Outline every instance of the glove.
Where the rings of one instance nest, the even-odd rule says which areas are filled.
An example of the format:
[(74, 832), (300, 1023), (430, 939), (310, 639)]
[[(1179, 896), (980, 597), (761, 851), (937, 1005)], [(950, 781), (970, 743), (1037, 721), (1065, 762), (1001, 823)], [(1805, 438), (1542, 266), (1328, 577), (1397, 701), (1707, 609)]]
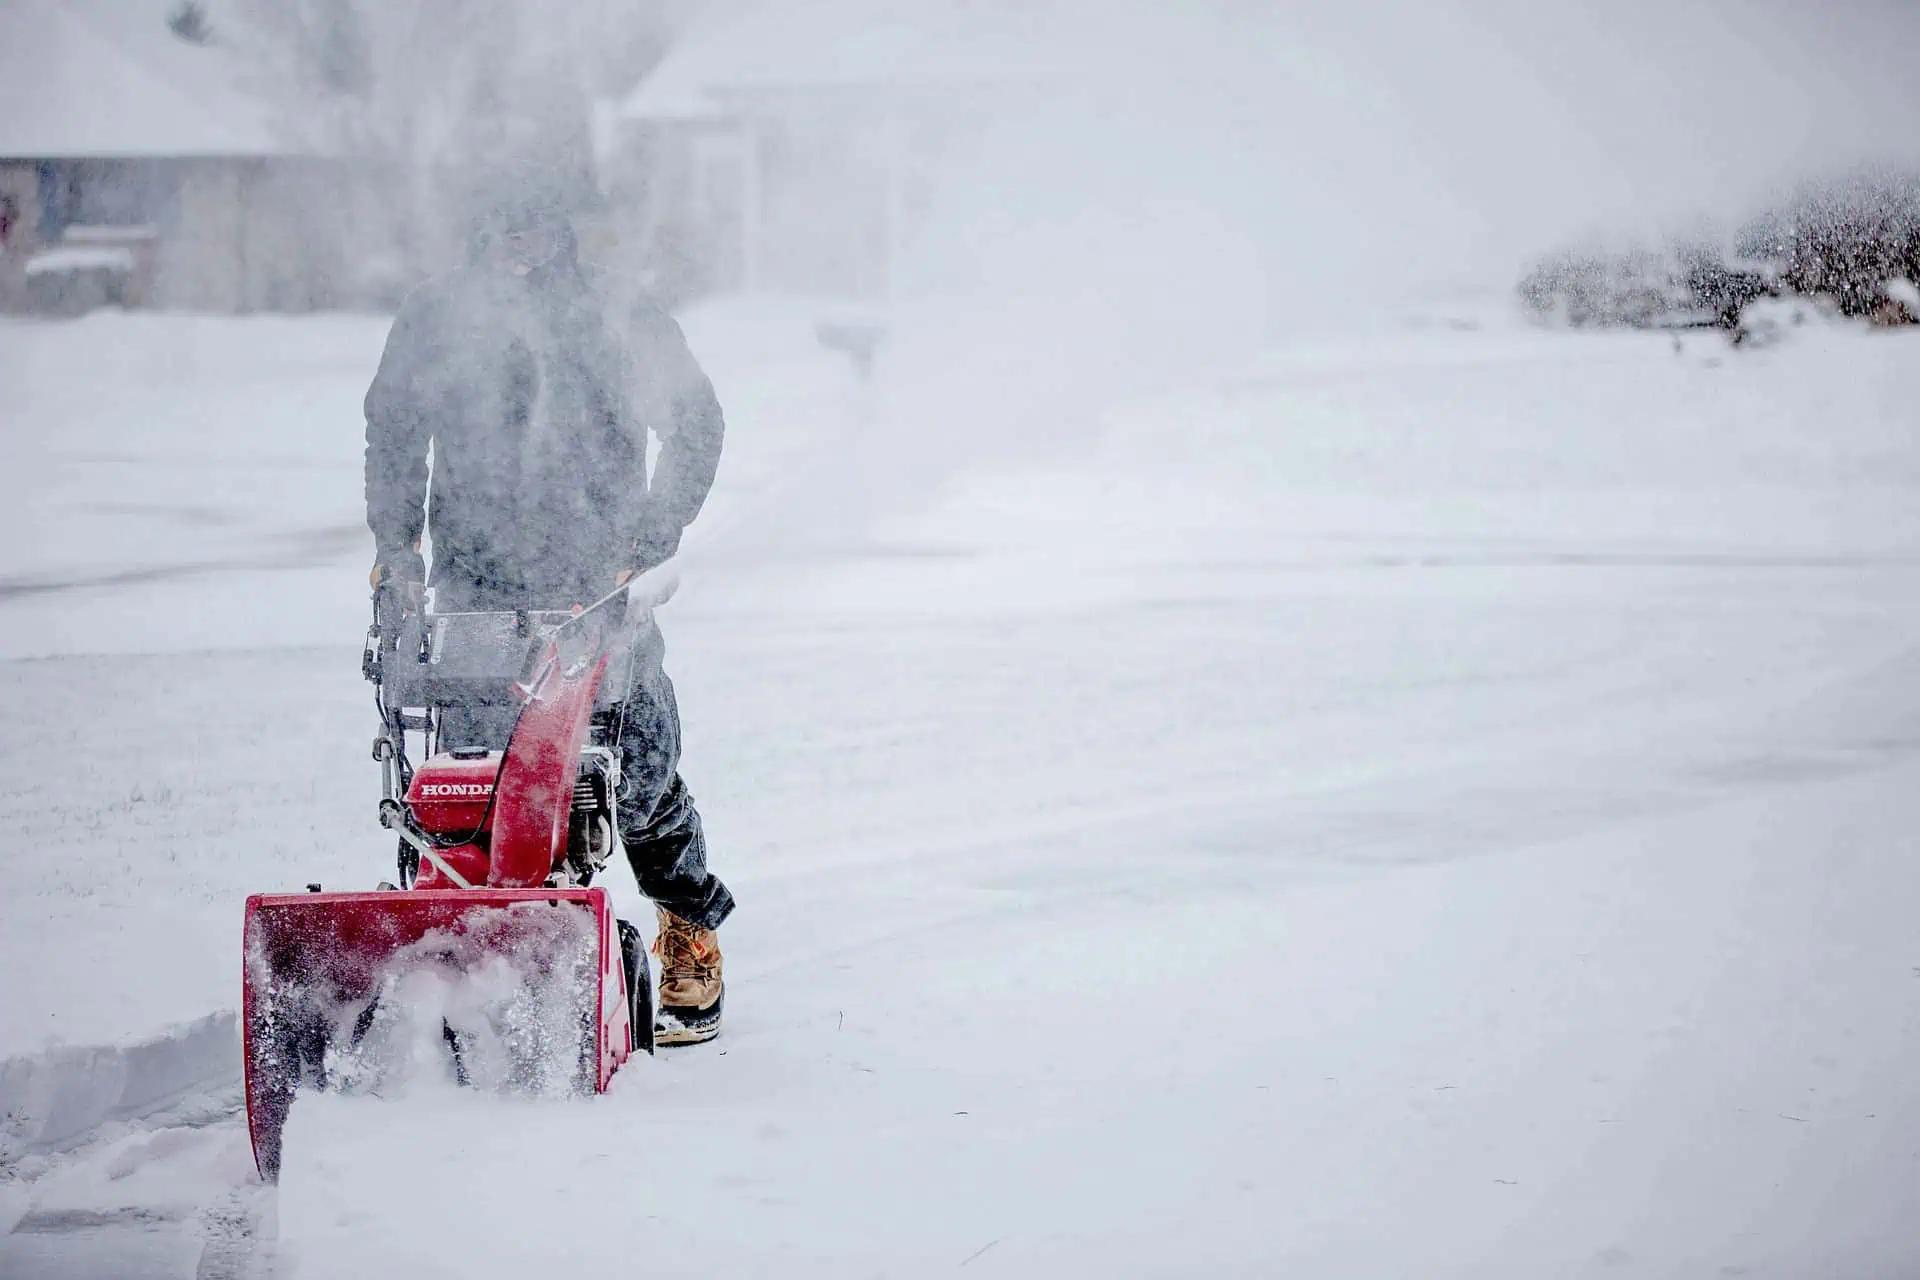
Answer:
[(631, 561), (615, 579), (620, 582), (665, 563), (676, 553), (682, 536), (682, 530), (672, 526), (651, 526), (643, 530), (633, 544)]
[(379, 552), (369, 575), (370, 586), (377, 590), (389, 583), (396, 588), (416, 607), (424, 597), (425, 575), (425, 562), (416, 546)]

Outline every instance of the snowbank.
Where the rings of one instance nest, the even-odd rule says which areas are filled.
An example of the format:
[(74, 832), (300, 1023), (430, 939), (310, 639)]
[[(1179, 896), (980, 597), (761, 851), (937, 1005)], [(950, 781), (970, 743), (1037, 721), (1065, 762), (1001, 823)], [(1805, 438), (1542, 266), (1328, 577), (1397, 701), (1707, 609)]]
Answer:
[(14, 1162), (26, 1154), (53, 1150), (82, 1137), (105, 1121), (143, 1116), (191, 1092), (204, 1092), (239, 1079), (238, 1036), (235, 1014), (225, 1010), (160, 1032), (106, 1045), (62, 1047), (0, 1059), (0, 1161)]

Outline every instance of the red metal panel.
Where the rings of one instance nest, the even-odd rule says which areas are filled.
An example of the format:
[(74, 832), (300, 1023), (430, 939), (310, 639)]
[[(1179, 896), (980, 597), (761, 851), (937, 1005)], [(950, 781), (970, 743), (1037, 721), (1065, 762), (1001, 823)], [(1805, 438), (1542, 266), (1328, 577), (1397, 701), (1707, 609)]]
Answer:
[(493, 752), (476, 759), (462, 759), (446, 754), (436, 755), (419, 765), (405, 798), (421, 829), (439, 835), (478, 833), (486, 819), (502, 758), (501, 753)]
[(368, 998), (378, 987), (383, 967), (395, 953), (437, 931), (453, 934), (500, 925), (501, 913), (527, 903), (590, 910), (596, 928), (598, 977), (593, 1011), (595, 1088), (604, 1092), (615, 1070), (630, 1056), (632, 1043), (630, 1003), (614, 917), (605, 890), (537, 888), (254, 895), (247, 899), (243, 941), (243, 1009), (246, 1095), (250, 1135), (261, 1174), (270, 1181), (277, 1176), (281, 1128), (298, 1084), (300, 1063), (289, 1060), (288, 1032), (301, 1033), (278, 1022), (301, 997), (324, 1007)]
[(542, 884), (564, 853), (573, 792), (595, 696), (608, 662), (605, 653), (563, 668), (553, 648), (548, 648), (546, 677), (538, 683), (519, 715), (498, 778), (491, 841), (492, 864), (486, 882), (492, 887), (522, 887)]

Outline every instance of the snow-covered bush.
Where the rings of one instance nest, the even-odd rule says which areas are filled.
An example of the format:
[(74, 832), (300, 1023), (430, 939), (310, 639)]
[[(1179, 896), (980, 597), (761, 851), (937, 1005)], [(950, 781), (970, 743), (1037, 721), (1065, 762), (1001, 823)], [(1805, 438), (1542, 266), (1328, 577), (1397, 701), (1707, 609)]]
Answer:
[(1541, 319), (1579, 327), (1669, 327), (1713, 323), (1724, 308), (1724, 299), (1733, 292), (1736, 273), (1708, 251), (1690, 248), (1657, 252), (1643, 249), (1566, 251), (1543, 258), (1522, 278), (1518, 289), (1523, 302)]
[(1844, 315), (1893, 324), (1920, 322), (1914, 308), (1906, 301), (1920, 276), (1920, 173), (1865, 172), (1837, 181), (1803, 187), (1792, 199), (1752, 220), (1738, 235), (1741, 251), (1777, 264), (1782, 285), (1796, 293), (1827, 299)]
[(1756, 301), (1771, 297), (1801, 297), (1845, 315), (1890, 325), (1920, 322), (1920, 175), (1876, 172), (1803, 187), (1792, 198), (1748, 221), (1733, 239), (1731, 254), (1700, 237), (1674, 240), (1659, 249), (1561, 251), (1539, 260), (1522, 278), (1517, 289), (1525, 305), (1541, 320), (1581, 327), (1687, 327), (1713, 325), (1741, 335), (1743, 316)]
[(1695, 242), (1681, 245), (1675, 252), (1680, 284), (1689, 300), (1694, 318), (1738, 334), (1747, 311), (1756, 302), (1779, 294), (1773, 271), (1763, 262), (1747, 259), (1730, 259), (1710, 244)]

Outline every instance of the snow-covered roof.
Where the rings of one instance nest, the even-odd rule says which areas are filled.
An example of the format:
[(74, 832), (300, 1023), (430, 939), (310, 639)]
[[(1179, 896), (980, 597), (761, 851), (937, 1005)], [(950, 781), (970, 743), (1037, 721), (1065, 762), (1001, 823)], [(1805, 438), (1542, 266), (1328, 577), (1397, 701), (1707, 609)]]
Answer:
[(617, 116), (630, 120), (687, 119), (729, 114), (740, 97), (823, 91), (947, 91), (1034, 80), (1046, 76), (1046, 41), (1031, 39), (1032, 27), (1048, 18), (1047, 6), (975, 0), (915, 0), (910, 4), (871, 0), (763, 0), (714, 10), (687, 30), (666, 57), (617, 108)]
[(288, 151), (272, 127), (269, 103), (239, 87), (237, 64), (224, 49), (191, 45), (170, 33), (165, 24), (168, 7), (164, 0), (5, 0), (0, 5), (0, 158), (137, 158), (277, 155)]

